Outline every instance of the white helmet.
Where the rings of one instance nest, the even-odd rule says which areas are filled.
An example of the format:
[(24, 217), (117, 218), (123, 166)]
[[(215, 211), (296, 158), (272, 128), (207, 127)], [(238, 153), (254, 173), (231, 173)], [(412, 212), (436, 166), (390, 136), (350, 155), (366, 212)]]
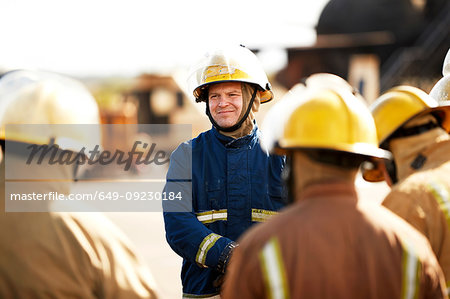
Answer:
[(440, 103), (443, 103), (450, 100), (449, 94), (450, 92), (450, 75), (447, 75), (440, 79), (433, 87), (429, 95), (434, 99)]
[(450, 75), (450, 49), (449, 49), (444, 60), (442, 71), (443, 76), (447, 76)]
[[(73, 124), (100, 124), (98, 107), (96, 101), (85, 87), (79, 82), (73, 79), (53, 73), (38, 71), (18, 70), (7, 73), (0, 80), (0, 139), (35, 144), (48, 144), (53, 142), (63, 149), (78, 151), (84, 147), (93, 148), (101, 142), (100, 128), (77, 126)], [(57, 124), (67, 124), (73, 126), (54, 126)]]
[(228, 47), (211, 51), (205, 54), (198, 64), (196, 64), (190, 72), (190, 76), (188, 80), (189, 89), (192, 90), (194, 96), (198, 102), (204, 100), (201, 98), (204, 88), (210, 84), (234, 81), (253, 84), (259, 88), (261, 103), (267, 102), (273, 99), (273, 93), (271, 90), (271, 86), (261, 64), (255, 54), (243, 46), (236, 46), (234, 47)]
[(440, 103), (448, 101), (450, 101), (450, 95), (449, 97), (450, 89), (450, 49), (449, 49), (446, 56), (444, 60), (442, 71), (443, 77), (435, 84), (430, 92), (430, 96)]

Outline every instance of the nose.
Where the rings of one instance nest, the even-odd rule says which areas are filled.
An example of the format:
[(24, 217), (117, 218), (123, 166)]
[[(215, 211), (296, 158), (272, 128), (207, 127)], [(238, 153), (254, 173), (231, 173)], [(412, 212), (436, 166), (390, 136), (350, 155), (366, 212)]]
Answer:
[(218, 105), (220, 107), (224, 107), (229, 105), (229, 101), (227, 97), (226, 96), (222, 96), (219, 98)]

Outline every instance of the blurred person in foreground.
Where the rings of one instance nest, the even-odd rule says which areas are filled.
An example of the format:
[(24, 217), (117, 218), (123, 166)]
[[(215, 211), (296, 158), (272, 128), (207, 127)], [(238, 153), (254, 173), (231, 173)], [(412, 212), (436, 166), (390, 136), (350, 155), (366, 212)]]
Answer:
[(375, 120), (380, 147), (392, 152), (393, 160), (385, 163), (381, 163), (378, 168), (363, 170), (363, 177), (369, 181), (379, 181), (384, 179), (393, 188), (383, 201), (383, 205), (402, 217), (427, 237), (445, 275), (448, 294), (450, 290), (450, 135), (450, 102), (441, 102), (441, 105), (423, 91), (417, 88), (409, 86), (398, 86), (381, 95), (371, 106), (372, 114)]
[(260, 132), (255, 120), (260, 104), (272, 100), (273, 94), (266, 75), (256, 56), (245, 47), (239, 46), (220, 49), (207, 54), (194, 70), (191, 79), (193, 94), (198, 102), (206, 102), (206, 113), (212, 124), (212, 128), (193, 139), (181, 144), (171, 155), (170, 165), (167, 175), (166, 192), (181, 192), (186, 205), (183, 209), (172, 209), (166, 204), (164, 216), (167, 241), (173, 250), (183, 258), (183, 263), (181, 275), (184, 298), (217, 298), (229, 258), (237, 244), (235, 240), (252, 225), (266, 220), (284, 205), (281, 174), (285, 162), (284, 157), (270, 154), (259, 145)]
[(360, 164), (364, 162), (390, 158), (389, 153), (378, 148), (377, 144), (375, 124), (364, 102), (345, 87), (345, 81), (332, 87), (327, 82), (330, 75), (322, 74), (307, 78), (306, 87), (297, 85), (276, 109), (276, 118), (267, 116), (264, 123), (275, 130), (271, 141), (266, 141), (269, 147), (287, 154), (289, 172), (286, 179), (292, 204), (267, 222), (250, 230), (239, 240), (240, 245), (232, 255), (221, 298), (419, 298), (446, 298), (442, 272), (426, 239), (403, 220), (385, 208), (369, 200), (359, 199), (355, 187), (355, 180)]
[[(80, 146), (88, 146), (89, 141), (99, 145), (100, 139), (93, 130), (87, 135), (77, 128), (82, 124), (99, 125), (98, 107), (93, 97), (82, 84), (72, 79), (52, 73), (22, 70), (9, 72), (0, 79), (0, 135), (2, 143), (3, 159), (1, 163), (0, 222), (0, 298), (157, 298), (154, 282), (150, 272), (138, 258), (124, 234), (100, 213), (53, 212), (56, 202), (28, 201), (23, 203), (31, 207), (24, 212), (6, 212), (9, 198), (5, 198), (5, 194), (13, 183), (4, 180), (9, 177), (32, 177), (38, 179), (28, 182), (21, 182), (18, 192), (28, 196), (33, 193), (40, 194), (58, 193), (67, 196), (76, 175), (76, 163), (52, 164), (49, 157), (43, 157), (41, 163), (26, 164), (27, 155), (22, 149), (35, 144), (39, 145), (58, 144), (60, 153), (79, 152)], [(44, 205), (46, 212), (34, 212), (33, 204)], [(71, 124), (71, 129), (67, 130), (57, 124)], [(58, 179), (45, 179), (50, 177)]]

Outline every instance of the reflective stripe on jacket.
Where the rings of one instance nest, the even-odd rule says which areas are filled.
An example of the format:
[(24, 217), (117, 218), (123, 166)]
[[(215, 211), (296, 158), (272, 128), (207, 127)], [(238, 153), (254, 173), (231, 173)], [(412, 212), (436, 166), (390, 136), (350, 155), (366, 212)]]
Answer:
[(425, 163), (421, 170), (411, 175), (394, 186), (383, 202), (384, 207), (385, 206), (407, 221), (427, 237), (442, 269), (446, 278), (447, 287), (450, 292), (450, 141), (433, 144), (433, 148), (429, 148)]
[(334, 183), (310, 186), (305, 189), (300, 200), (266, 222), (251, 229), (240, 241), (240, 245), (234, 252), (225, 278), (222, 299), (275, 298), (422, 298), (446, 298), (444, 278), (441, 270), (427, 240), (403, 220), (380, 205), (366, 200), (358, 200), (353, 184)]

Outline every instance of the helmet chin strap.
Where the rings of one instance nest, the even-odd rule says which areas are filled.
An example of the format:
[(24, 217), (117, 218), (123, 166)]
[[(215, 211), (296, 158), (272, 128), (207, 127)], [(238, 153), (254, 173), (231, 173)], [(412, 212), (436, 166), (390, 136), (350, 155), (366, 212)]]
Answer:
[(240, 128), (244, 122), (247, 118), (250, 112), (253, 105), (253, 103), (255, 99), (257, 91), (257, 87), (255, 87), (255, 88), (248, 106), (246, 112), (242, 118), (234, 125), (230, 127), (226, 127), (226, 128), (219, 126), (215, 120), (213, 118), (210, 112), (209, 104), (209, 100), (207, 98), (206, 101), (206, 114), (213, 125), (214, 127), (220, 131), (227, 132), (232, 132)]

